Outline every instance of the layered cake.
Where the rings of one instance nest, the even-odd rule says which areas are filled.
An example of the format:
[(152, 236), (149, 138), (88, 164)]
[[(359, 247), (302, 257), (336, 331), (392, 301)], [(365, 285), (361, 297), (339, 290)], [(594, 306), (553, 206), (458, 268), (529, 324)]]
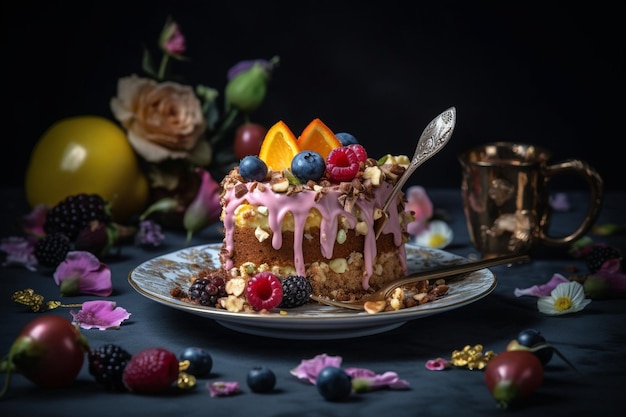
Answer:
[[(402, 192), (397, 193), (387, 211), (388, 220), (377, 238), (376, 229), (383, 216), (382, 208), (391, 194), (395, 183), (406, 170), (410, 161), (407, 156), (386, 155), (379, 159), (368, 157), (366, 149), (347, 133), (335, 134), (316, 118), (297, 138), (282, 121), (269, 129), (258, 155), (245, 157), (223, 180), (221, 200), (224, 237), (219, 256), (222, 271), (200, 274), (206, 280), (190, 289), (190, 299), (199, 298), (204, 286), (215, 276), (221, 284), (224, 280), (222, 296), (210, 298), (217, 307), (233, 311), (261, 310), (263, 304), (251, 301), (251, 291), (271, 293), (270, 283), (265, 290), (250, 289), (254, 279), (272, 277), (277, 282), (296, 277), (305, 281), (311, 295), (343, 301), (358, 299), (380, 288), (384, 283), (407, 275), (405, 244), (408, 240), (407, 225), (413, 218), (410, 212), (405, 211), (405, 200)], [(414, 293), (427, 293), (429, 284), (424, 281)], [(394, 309), (405, 307), (407, 303), (401, 302)], [(412, 305), (426, 301), (424, 297), (419, 301), (413, 301)]]
[(244, 181), (236, 167), (223, 181), (222, 216), (225, 236), (220, 258), (223, 266), (230, 276), (253, 275), (260, 270), (269, 270), (280, 276), (296, 275), (309, 277), (315, 294), (341, 299), (350, 294), (361, 295), (372, 288), (376, 288), (389, 280), (403, 276), (407, 273), (404, 245), (407, 241), (406, 226), (407, 221), (401, 196), (389, 209), (389, 219), (377, 240), (373, 226), (382, 216), (381, 208), (394, 185), (387, 178), (397, 178), (404, 168), (391, 156), (385, 164), (377, 165), (375, 160), (368, 159), (356, 178), (349, 182), (335, 183), (325, 180), (315, 184), (291, 185), (281, 172), (273, 171), (267, 181)]

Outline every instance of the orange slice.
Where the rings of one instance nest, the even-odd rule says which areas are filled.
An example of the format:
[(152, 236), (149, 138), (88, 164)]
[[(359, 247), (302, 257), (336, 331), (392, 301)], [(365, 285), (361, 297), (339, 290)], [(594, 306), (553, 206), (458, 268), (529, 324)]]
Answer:
[(311, 150), (320, 154), (325, 160), (330, 152), (334, 149), (342, 146), (340, 142), (331, 129), (326, 126), (318, 117), (309, 123), (298, 139), (297, 145), (300, 150)]
[(259, 158), (264, 161), (270, 170), (281, 171), (291, 167), (292, 160), (299, 151), (299, 147), (295, 136), (286, 124), (281, 120), (272, 126), (267, 132), (260, 149), (259, 154)]

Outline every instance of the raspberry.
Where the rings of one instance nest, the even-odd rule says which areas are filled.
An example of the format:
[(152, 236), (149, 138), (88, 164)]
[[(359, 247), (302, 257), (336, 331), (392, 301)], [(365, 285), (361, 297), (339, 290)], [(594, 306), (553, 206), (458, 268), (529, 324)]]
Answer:
[(87, 226), (91, 220), (99, 220), (105, 223), (110, 221), (107, 204), (103, 198), (97, 194), (91, 194), (82, 193), (73, 195), (67, 197), (49, 210), (44, 225), (44, 230), (46, 234), (50, 234), (58, 232), (63, 233), (73, 242), (76, 238), (80, 230)]
[(368, 157), (367, 153), (365, 149), (362, 145), (358, 144), (351, 144), (346, 147), (350, 149), (357, 155), (359, 162), (364, 162), (366, 161)]
[(279, 306), (282, 301), (283, 293), (282, 283), (278, 277), (272, 273), (265, 271), (257, 274), (248, 281), (245, 291), (246, 297), (250, 305), (256, 310), (271, 309)]
[(289, 276), (282, 281), (283, 294), (283, 298), (279, 307), (286, 308), (292, 308), (301, 306), (307, 303), (312, 292), (312, 287), (308, 279), (302, 276)]
[(178, 378), (179, 370), (179, 363), (175, 354), (172, 352), (163, 348), (154, 347), (143, 350), (137, 353), (131, 357), (123, 371), (122, 379), (124, 385), (129, 391), (142, 394), (158, 394), (163, 392), (169, 388)]
[(228, 296), (225, 289), (225, 279), (218, 275), (213, 276), (200, 276), (193, 282), (188, 291), (188, 296), (191, 301), (195, 301), (204, 306), (215, 307), (219, 298)]
[(107, 391), (127, 391), (122, 380), (123, 371), (128, 362), (132, 358), (131, 354), (119, 346), (112, 344), (108, 344), (89, 352), (88, 357), (89, 373), (95, 377), (96, 382), (104, 386)]
[(69, 237), (61, 233), (53, 233), (48, 235), (47, 235), (37, 242), (34, 250), (34, 254), (39, 264), (50, 267), (56, 268), (66, 257), (71, 248)]
[(613, 247), (608, 246), (603, 244), (595, 244), (587, 254), (585, 258), (586, 263), (590, 273), (594, 273), (601, 269), (602, 265), (609, 259), (621, 259), (622, 257), (620, 251)]
[(328, 155), (326, 161), (326, 169), (329, 179), (336, 182), (350, 181), (356, 176), (359, 171), (359, 160), (355, 152), (351, 149), (347, 147), (340, 147), (332, 150)]

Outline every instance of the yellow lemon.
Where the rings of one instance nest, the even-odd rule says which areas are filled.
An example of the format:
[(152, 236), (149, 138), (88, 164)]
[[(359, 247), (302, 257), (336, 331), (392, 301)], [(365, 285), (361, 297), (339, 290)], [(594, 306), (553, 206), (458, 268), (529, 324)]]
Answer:
[(48, 128), (36, 144), (32, 153), (26, 173), (25, 184), (26, 197), (32, 208), (41, 203), (52, 207), (68, 196), (81, 193), (98, 194), (110, 203), (112, 218), (116, 221), (128, 220), (132, 216), (140, 213), (147, 207), (149, 189), (146, 177), (139, 167), (137, 157), (127, 139), (125, 133), (118, 125), (103, 117), (83, 115), (61, 119)]

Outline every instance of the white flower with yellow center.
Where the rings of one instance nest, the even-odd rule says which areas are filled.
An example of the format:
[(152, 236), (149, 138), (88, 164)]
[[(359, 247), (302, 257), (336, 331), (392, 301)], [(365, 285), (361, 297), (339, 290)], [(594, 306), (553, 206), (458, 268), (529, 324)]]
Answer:
[(440, 249), (445, 247), (451, 243), (453, 238), (453, 234), (452, 230), (446, 222), (439, 220), (434, 220), (429, 223), (427, 228), (415, 237), (414, 243), (419, 246)]
[(559, 315), (578, 312), (585, 308), (592, 300), (585, 298), (584, 289), (580, 283), (575, 281), (571, 281), (562, 283), (556, 286), (549, 296), (539, 297), (537, 304), (538, 310), (544, 314), (553, 315)]

